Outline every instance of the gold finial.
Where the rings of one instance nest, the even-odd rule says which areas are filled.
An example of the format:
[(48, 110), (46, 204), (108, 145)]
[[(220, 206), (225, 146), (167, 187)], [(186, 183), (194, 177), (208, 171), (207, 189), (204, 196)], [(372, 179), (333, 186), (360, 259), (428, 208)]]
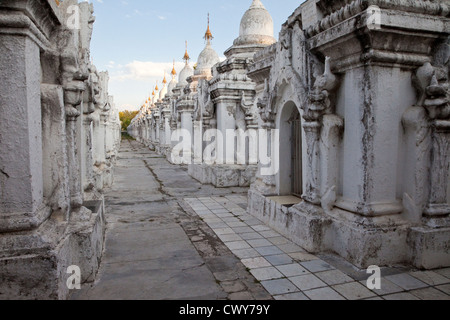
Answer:
[(207, 30), (205, 34), (204, 38), (209, 44), (210, 42), (213, 38), (214, 38), (210, 29), (210, 15), (208, 12), (208, 23)]
[(187, 65), (190, 59), (190, 56), (189, 56), (187, 48), (188, 44), (187, 40), (186, 43), (186, 49), (185, 54), (183, 58), (183, 59), (186, 63)]
[(155, 91), (153, 91), (152, 94), (152, 96), (155, 96)]
[(175, 77), (177, 73), (175, 69), (175, 60), (174, 58), (173, 64), (173, 68), (171, 73), (173, 77)]
[(158, 91), (159, 91), (158, 85), (156, 80), (156, 85), (155, 90)]

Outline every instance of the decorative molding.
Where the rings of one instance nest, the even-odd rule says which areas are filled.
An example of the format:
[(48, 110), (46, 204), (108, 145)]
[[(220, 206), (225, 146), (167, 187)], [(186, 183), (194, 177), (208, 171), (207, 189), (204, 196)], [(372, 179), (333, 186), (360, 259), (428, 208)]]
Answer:
[(330, 14), (314, 25), (309, 27), (305, 32), (308, 39), (337, 25), (346, 20), (362, 12), (371, 6), (377, 6), (381, 9), (395, 10), (417, 14), (432, 15), (444, 17), (448, 17), (450, 13), (450, 5), (443, 2), (417, 1), (399, 0), (360, 0), (352, 1), (346, 0), (347, 5), (344, 6)]

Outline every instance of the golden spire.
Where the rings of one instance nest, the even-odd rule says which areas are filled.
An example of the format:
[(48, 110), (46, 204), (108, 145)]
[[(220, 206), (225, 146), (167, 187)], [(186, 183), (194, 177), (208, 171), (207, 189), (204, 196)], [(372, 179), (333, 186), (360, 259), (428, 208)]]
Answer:
[(208, 12), (208, 21), (207, 32), (206, 30), (204, 38), (208, 43), (208, 45), (213, 38), (214, 38), (210, 29), (210, 15)]
[(156, 85), (155, 90), (158, 91), (159, 91), (158, 84), (157, 86), (157, 82), (156, 80)]
[(190, 57), (188, 53), (187, 48), (188, 43), (186, 40), (186, 49), (185, 54), (183, 58), (183, 59), (186, 63), (187, 65), (190, 59)]
[(163, 82), (164, 85), (167, 84), (166, 75), (165, 71), (164, 73), (164, 77)]
[(155, 96), (155, 91), (153, 91), (152, 94), (152, 96)]
[(175, 60), (174, 58), (173, 64), (173, 68), (171, 73), (173, 77), (175, 77), (177, 73), (175, 69)]

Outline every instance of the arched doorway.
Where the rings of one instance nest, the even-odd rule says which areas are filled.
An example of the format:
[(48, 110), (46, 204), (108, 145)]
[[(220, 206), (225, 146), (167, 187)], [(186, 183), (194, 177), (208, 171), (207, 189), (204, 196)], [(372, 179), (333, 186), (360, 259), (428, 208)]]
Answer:
[(297, 107), (294, 102), (287, 102), (282, 109), (279, 118), (278, 124), (280, 141), (279, 146), (279, 171), (277, 177), (277, 183), (278, 195), (283, 196), (294, 195), (298, 197), (302, 197), (303, 189), (302, 150), (302, 135), (301, 116)]

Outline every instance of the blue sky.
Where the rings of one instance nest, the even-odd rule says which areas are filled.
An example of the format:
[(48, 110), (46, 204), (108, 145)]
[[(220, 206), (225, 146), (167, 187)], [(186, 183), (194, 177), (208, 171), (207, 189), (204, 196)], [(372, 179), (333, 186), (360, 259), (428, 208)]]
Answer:
[[(99, 70), (108, 70), (110, 77), (110, 94), (114, 96), (116, 103), (121, 110), (137, 110), (151, 92), (157, 80), (160, 86), (165, 72), (170, 73), (174, 58), (176, 62), (176, 71), (180, 71), (183, 65), (182, 58), (184, 54), (186, 39), (189, 43), (188, 47), (192, 65), (205, 45), (203, 38), (207, 24), (207, 14), (210, 13), (211, 27), (214, 37), (212, 46), (222, 58), (223, 52), (231, 46), (234, 39), (238, 37), (240, 20), (253, 0), (227, 0), (223, 1), (211, 0), (173, 0), (169, 1), (141, 0), (93, 0), (96, 19), (91, 46), (91, 55), (95, 64)], [(261, 0), (274, 19), (274, 32), (277, 39), (282, 24), (304, 0)]]

